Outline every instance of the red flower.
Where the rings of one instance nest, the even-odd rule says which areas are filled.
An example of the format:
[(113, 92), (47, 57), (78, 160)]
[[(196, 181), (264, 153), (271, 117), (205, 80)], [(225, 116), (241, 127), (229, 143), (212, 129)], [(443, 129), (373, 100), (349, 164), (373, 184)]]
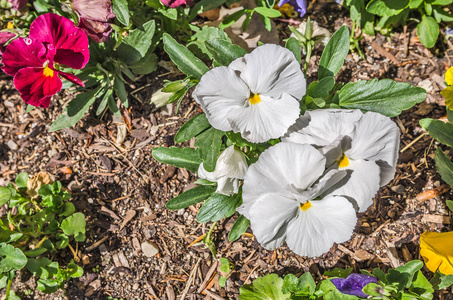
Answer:
[(5, 50), (5, 46), (4, 45), (13, 38), (17, 36), (17, 34), (7, 31), (0, 31), (0, 57)]
[(184, 7), (188, 5), (193, 5), (192, 0), (161, 0), (162, 4), (168, 7), (174, 8), (179, 7)]
[(84, 86), (80, 79), (73, 75), (59, 70), (61, 65), (76, 69), (80, 69), (84, 67), (89, 60), (88, 39), (85, 33), (78, 28), (68, 19), (52, 13), (48, 13), (40, 16), (31, 24), (29, 38), (20, 38), (13, 41), (7, 46), (2, 59), (3, 66), (2, 70), (6, 73), (14, 77), (14, 83), (22, 98), (25, 102), (33, 106), (48, 107), (50, 102), (51, 96), (61, 90), (62, 84), (61, 80), (58, 75), (76, 84)]

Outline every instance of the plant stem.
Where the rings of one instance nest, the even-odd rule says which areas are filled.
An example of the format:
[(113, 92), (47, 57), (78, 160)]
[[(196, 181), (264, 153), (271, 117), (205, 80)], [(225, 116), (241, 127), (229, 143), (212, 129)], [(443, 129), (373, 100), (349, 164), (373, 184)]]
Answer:
[(203, 241), (206, 247), (209, 248), (214, 258), (217, 259), (216, 254), (217, 256), (215, 245), (211, 236), (212, 232), (216, 225), (218, 221), (217, 221), (213, 223), (210, 229), (206, 235), (203, 239)]

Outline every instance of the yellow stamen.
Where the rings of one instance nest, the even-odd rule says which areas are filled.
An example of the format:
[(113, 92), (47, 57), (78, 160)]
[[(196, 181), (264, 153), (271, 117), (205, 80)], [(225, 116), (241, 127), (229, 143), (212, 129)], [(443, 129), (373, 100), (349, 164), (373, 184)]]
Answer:
[(251, 94), (249, 98), (249, 102), (253, 105), (254, 105), (261, 102), (261, 100), (259, 94)]
[(46, 77), (53, 77), (54, 75), (54, 71), (48, 67), (45, 67), (43, 71), (43, 75)]
[(300, 205), (300, 209), (303, 211), (305, 211), (312, 207), (312, 204), (308, 201), (305, 203)]
[(343, 154), (342, 156), (337, 162), (339, 166), (339, 168), (344, 168), (348, 166), (349, 166), (349, 159)]

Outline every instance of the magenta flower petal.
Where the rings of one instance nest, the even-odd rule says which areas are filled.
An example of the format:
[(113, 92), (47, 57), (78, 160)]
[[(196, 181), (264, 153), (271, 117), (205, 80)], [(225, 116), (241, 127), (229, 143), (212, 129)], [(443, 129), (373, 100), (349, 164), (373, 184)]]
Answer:
[(16, 88), (20, 93), (22, 99), (27, 103), (34, 106), (44, 107), (48, 107), (50, 102), (50, 97), (62, 89), (62, 83), (56, 72), (46, 67), (47, 68), (24, 68), (18, 71), (14, 77), (14, 83)]
[(0, 31), (0, 57), (4, 51), (7, 48), (3, 45), (5, 44), (13, 38), (17, 36), (17, 34), (7, 31)]
[(94, 41), (98, 43), (104, 42), (108, 40), (113, 29), (110, 25), (110, 23), (106, 23), (87, 19), (80, 19), (78, 26), (80, 28)]
[(25, 6), (28, 1), (29, 0), (7, 0), (7, 2), (11, 3), (12, 6), (11, 7), (12, 9), (19, 10)]
[(162, 4), (168, 7), (174, 8), (179, 7), (184, 7), (188, 5), (190, 5), (189, 6), (193, 4), (192, 0), (161, 0)]
[(59, 75), (75, 84), (79, 85), (83, 87), (85, 86), (83, 82), (76, 76), (72, 74), (63, 72), (61, 71), (57, 71)]
[(378, 281), (375, 277), (362, 274), (351, 273), (347, 278), (335, 278), (330, 280), (337, 288), (341, 293), (365, 298), (368, 297), (362, 290), (367, 284), (372, 283), (378, 283)]
[(97, 43), (104, 42), (108, 39), (112, 30), (110, 24), (116, 16), (113, 12), (111, 0), (73, 0), (73, 7), (79, 16), (80, 20), (78, 26), (80, 28), (91, 38)]
[(30, 67), (43, 67), (43, 66), (47, 59), (46, 58), (47, 50), (45, 46), (40, 42), (36, 40), (28, 38), (18, 38), (10, 43), (3, 54), (2, 62), (4, 65), (2, 68), (3, 71), (9, 75), (14, 76), (21, 68)]
[[(81, 29), (77, 28), (71, 20), (53, 13), (48, 13), (40, 16), (33, 21), (30, 27), (30, 32), (29, 36), (44, 43), (50, 44), (54, 46), (56, 50), (55, 62), (65, 64), (72, 68), (79, 69), (83, 68), (85, 66), (89, 59), (88, 39), (85, 33)], [(74, 59), (67, 59), (68, 51), (72, 51), (72, 53), (79, 53), (78, 55), (74, 55)], [(59, 59), (63, 59), (65, 61), (60, 61)]]

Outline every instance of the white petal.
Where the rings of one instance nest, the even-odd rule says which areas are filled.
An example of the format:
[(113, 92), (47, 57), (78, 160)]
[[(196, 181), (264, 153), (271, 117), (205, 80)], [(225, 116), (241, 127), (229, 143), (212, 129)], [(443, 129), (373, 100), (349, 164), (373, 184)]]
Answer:
[(218, 179), (218, 178), (215, 173), (216, 172), (209, 172), (204, 169), (203, 163), (202, 162), (199, 166), (197, 173), (199, 178), (200, 178), (208, 180), (212, 182), (216, 182)]
[(294, 98), (288, 94), (283, 94), (279, 99), (260, 95), (261, 102), (253, 105), (249, 103), (245, 106), (232, 109), (228, 116), (232, 129), (236, 132), (240, 132), (243, 138), (254, 143), (260, 143), (283, 136), (291, 125), (293, 125), (296, 120), (299, 116), (299, 102)]
[(239, 180), (234, 178), (222, 177), (220, 177), (218, 181), (216, 192), (225, 195), (230, 196), (234, 194), (237, 194), (239, 189)]
[(227, 131), (233, 130), (232, 129), (227, 119), (230, 112), (235, 108), (243, 106), (250, 96), (250, 90), (233, 69), (226, 67), (217, 67), (204, 74), (193, 93), (193, 96), (196, 102), (200, 104), (208, 119), (211, 125), (218, 130)]
[(356, 123), (352, 138), (350, 154), (353, 159), (363, 159), (371, 161), (376, 161), (380, 165), (384, 165), (381, 174), (381, 185), (386, 185), (393, 177), (395, 172), (398, 157), (400, 137), (400, 133), (396, 124), (389, 118), (380, 114), (372, 112), (368, 112)]
[(317, 198), (318, 196), (322, 196), (323, 193), (328, 190), (333, 186), (334, 186), (344, 178), (347, 174), (346, 170), (341, 170), (331, 169), (315, 184), (310, 188), (300, 193), (301, 198), (305, 200), (309, 200)]
[(339, 137), (351, 134), (354, 129), (354, 123), (360, 119), (363, 115), (360, 110), (323, 109), (323, 110), (308, 111), (296, 121), (296, 125), (292, 126), (290, 129), (289, 137), (282, 139), (286, 141), (303, 144), (310, 144), (318, 146), (325, 146), (332, 143)]
[(239, 179), (244, 179), (248, 166), (245, 156), (243, 152), (236, 149), (234, 145), (232, 145), (224, 150), (220, 155), (217, 160), (215, 169), (216, 175), (220, 177), (222, 176)]
[(347, 171), (349, 174), (336, 185), (339, 186), (328, 191), (330, 195), (334, 195), (345, 196), (356, 202), (353, 204), (359, 212), (364, 212), (373, 203), (373, 199), (379, 189), (380, 175), (380, 168), (374, 161), (355, 160), (349, 159), (349, 166), (342, 169)]
[(255, 203), (250, 210), (250, 216), (251, 228), (259, 243), (265, 248), (269, 250), (272, 250), (278, 247), (283, 243), (286, 236), (288, 222), (297, 214), (297, 210), (299, 210), (299, 204), (296, 200), (287, 198), (280, 195), (266, 195)]
[(318, 201), (311, 201), (312, 207), (304, 211), (299, 209), (297, 217), (290, 222), (287, 229), (286, 242), (289, 248), (298, 255), (313, 257), (319, 256), (327, 252), (332, 247), (334, 243), (341, 243), (350, 239), (357, 222), (356, 214), (352, 205), (346, 198), (331, 196)]
[(269, 148), (261, 154), (257, 162), (250, 166), (244, 180), (242, 199), (243, 197), (243, 205), (237, 210), (249, 219), (251, 206), (258, 200), (268, 195), (279, 195), (288, 198), (294, 198), (294, 194), (291, 188), (291, 186), (301, 190), (305, 190), (318, 180), (325, 170), (325, 159), (320, 152), (311, 146), (283, 142)]
[(278, 45), (267, 44), (257, 48), (249, 54), (232, 62), (229, 66), (239, 72), (241, 77), (247, 84), (253, 93), (260, 94), (276, 98), (280, 97), (281, 94), (285, 93), (289, 94), (300, 101), (306, 91), (306, 81), (299, 64), (295, 58), (293, 53), (287, 49)]

